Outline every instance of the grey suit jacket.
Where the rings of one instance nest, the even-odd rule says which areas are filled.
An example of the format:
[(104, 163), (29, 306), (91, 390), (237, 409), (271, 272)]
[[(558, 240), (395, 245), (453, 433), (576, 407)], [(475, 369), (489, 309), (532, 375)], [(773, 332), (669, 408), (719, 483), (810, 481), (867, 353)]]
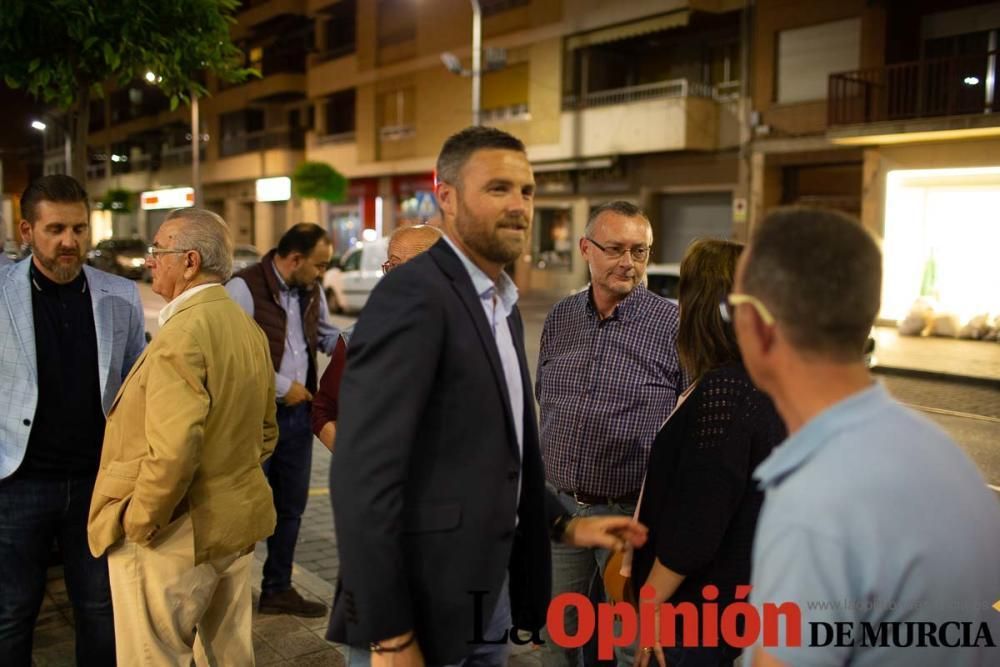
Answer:
[[(15, 472), (23, 460), (38, 401), (37, 359), (29, 269), (31, 257), (16, 263), (0, 267), (0, 481)], [(85, 266), (84, 271), (92, 297), (98, 353), (98, 365), (103, 409), (107, 413), (122, 382), (145, 346), (144, 314), (137, 287), (132, 281)]]

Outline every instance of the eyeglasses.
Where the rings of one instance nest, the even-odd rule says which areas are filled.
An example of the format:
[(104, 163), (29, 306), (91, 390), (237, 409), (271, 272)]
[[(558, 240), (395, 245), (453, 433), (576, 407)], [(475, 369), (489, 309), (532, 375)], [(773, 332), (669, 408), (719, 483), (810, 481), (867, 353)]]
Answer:
[(387, 274), (395, 268), (397, 268), (402, 262), (395, 262), (390, 260), (383, 263), (381, 266), (383, 274)]
[(723, 320), (731, 324), (735, 316), (735, 307), (742, 304), (750, 304), (757, 312), (766, 325), (771, 326), (775, 324), (775, 318), (763, 303), (758, 298), (751, 295), (736, 293), (731, 293), (720, 302), (720, 310)]
[(189, 252), (189, 249), (177, 249), (161, 248), (150, 245), (152, 246), (147, 246), (145, 255), (146, 259), (154, 259), (160, 255), (169, 254), (181, 254)]
[(649, 246), (636, 246), (629, 248), (611, 245), (603, 246), (590, 237), (585, 237), (589, 242), (602, 251), (605, 256), (609, 259), (616, 259), (621, 258), (627, 251), (635, 263), (643, 263), (648, 260), (650, 248)]

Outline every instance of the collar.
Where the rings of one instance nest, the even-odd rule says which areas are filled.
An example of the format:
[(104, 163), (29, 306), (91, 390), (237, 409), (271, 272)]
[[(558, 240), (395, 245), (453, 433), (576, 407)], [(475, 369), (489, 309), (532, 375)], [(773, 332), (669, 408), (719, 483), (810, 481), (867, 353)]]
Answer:
[(218, 282), (209, 282), (186, 290), (172, 300), (160, 311), (158, 320), (160, 327), (163, 327), (168, 320), (175, 314), (182, 304), (198, 293), (208, 288), (222, 284)]
[(276, 266), (272, 258), (269, 263), (272, 270), (278, 282), (279, 289), (282, 291), (289, 291), (292, 289), (283, 278)]
[(518, 299), (519, 294), (516, 286), (506, 272), (501, 271), (496, 283), (481, 269), (473, 263), (457, 245), (445, 234), (443, 238), (459, 258), (471, 279), (475, 290), (480, 299), (492, 298), (495, 294), (503, 311), (504, 317), (508, 316), (512, 311)]
[(845, 398), (826, 409), (809, 421), (798, 431), (773, 450), (769, 457), (756, 468), (753, 477), (760, 481), (762, 490), (777, 484), (785, 477), (804, 465), (831, 440), (840, 433), (851, 428), (857, 423), (868, 419), (894, 402), (883, 386), (876, 382), (870, 387)]
[[(619, 302), (611, 314), (606, 320), (610, 320), (619, 319), (623, 321), (628, 321), (641, 312), (641, 303), (645, 295), (646, 289), (644, 285), (640, 283), (623, 299)], [(593, 299), (593, 283), (588, 286), (586, 293), (585, 305), (587, 312), (596, 318), (601, 319)]]
[(33, 258), (29, 260), (29, 279), (34, 289), (40, 293), (45, 294), (51, 294), (60, 291), (69, 291), (73, 292), (86, 293), (88, 285), (82, 268), (78, 275), (71, 282), (62, 284), (57, 283), (45, 276), (43, 272), (36, 268)]

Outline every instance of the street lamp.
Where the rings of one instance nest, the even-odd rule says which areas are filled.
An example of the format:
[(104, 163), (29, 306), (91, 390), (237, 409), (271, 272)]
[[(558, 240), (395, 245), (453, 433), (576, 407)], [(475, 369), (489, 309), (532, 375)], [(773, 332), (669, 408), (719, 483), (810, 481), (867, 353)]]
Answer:
[[(71, 140), (68, 128), (61, 124), (64, 130), (64, 157), (66, 165), (66, 175), (72, 174), (72, 167), (71, 158), (72, 154), (71, 147)], [(31, 128), (44, 134), (49, 126), (44, 122), (37, 119), (33, 119), (30, 124)], [(43, 138), (43, 165), (44, 163), (44, 140)]]
[[(440, 57), (445, 67), (454, 74), (462, 76), (472, 76), (472, 124), (477, 127), (481, 122), (481, 76), (483, 72), (482, 61), (481, 35), (482, 31), (482, 12), (479, 0), (470, 0), (473, 13), (472, 38), (472, 66), (470, 71), (462, 68), (460, 58), (449, 52), (442, 53)], [(497, 48), (489, 48), (486, 53), (486, 72), (504, 67), (506, 63), (506, 50)]]
[[(194, 205), (198, 206), (201, 202), (200, 159), (200, 139), (198, 95), (193, 89), (190, 93), (191, 123), (192, 167), (192, 186), (194, 193)], [(162, 81), (162, 77), (148, 70), (145, 75), (145, 80), (151, 84), (156, 85)]]

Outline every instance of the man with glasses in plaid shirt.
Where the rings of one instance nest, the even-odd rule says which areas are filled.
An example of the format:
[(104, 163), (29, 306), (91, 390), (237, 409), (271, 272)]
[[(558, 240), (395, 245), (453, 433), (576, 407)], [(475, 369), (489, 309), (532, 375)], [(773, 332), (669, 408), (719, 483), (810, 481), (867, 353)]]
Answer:
[[(676, 350), (679, 313), (675, 304), (646, 290), (643, 284), (653, 238), (649, 220), (637, 206), (625, 201), (612, 201), (594, 209), (579, 245), (592, 279), (589, 288), (559, 302), (548, 315), (542, 332), (535, 393), (540, 405), (540, 436), (547, 479), (570, 515), (633, 514), (639, 494), (652, 441), (685, 385)], [(610, 555), (607, 550), (553, 544), (553, 596), (570, 591), (587, 595)], [(561, 649), (547, 639), (543, 655), (545, 665), (576, 665), (580, 651)], [(574, 610), (569, 610), (564, 624), (571, 635), (578, 625)], [(619, 664), (633, 664), (627, 651), (618, 654)]]

